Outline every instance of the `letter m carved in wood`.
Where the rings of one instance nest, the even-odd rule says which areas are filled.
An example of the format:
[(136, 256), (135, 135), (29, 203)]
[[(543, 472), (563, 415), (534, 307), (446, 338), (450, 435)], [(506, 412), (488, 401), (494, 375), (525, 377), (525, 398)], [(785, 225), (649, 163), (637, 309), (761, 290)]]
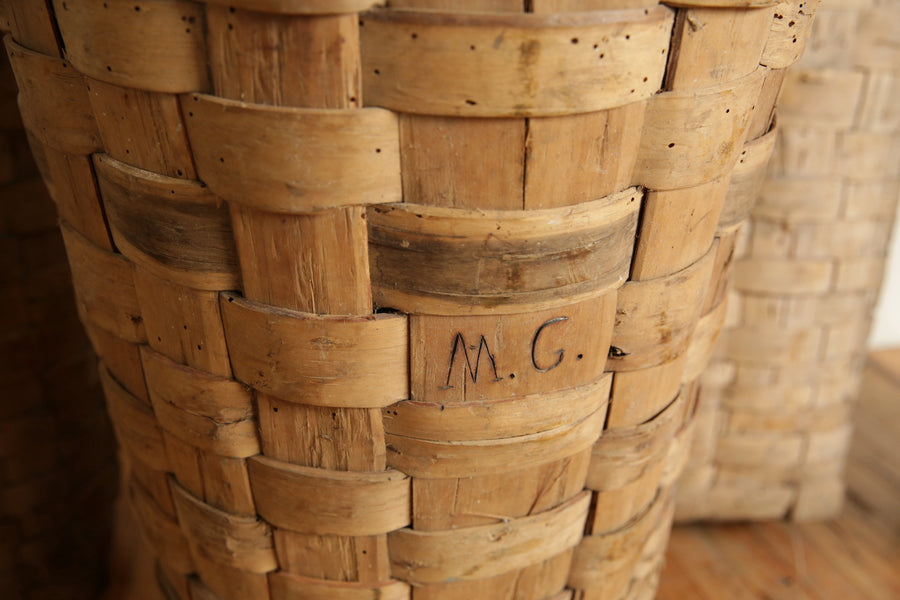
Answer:
[[(452, 389), (451, 381), (454, 368), (457, 362), (464, 361), (461, 368), (466, 369), (473, 383), (477, 383), (483, 358), (488, 362), (493, 376), (492, 383), (504, 379), (498, 375), (495, 358), (490, 349), (484, 335), (480, 335), (480, 340), (477, 346), (467, 344), (462, 332), (456, 332), (450, 356), (446, 384), (438, 389)], [(469, 353), (470, 349), (474, 354), (474, 363)]]

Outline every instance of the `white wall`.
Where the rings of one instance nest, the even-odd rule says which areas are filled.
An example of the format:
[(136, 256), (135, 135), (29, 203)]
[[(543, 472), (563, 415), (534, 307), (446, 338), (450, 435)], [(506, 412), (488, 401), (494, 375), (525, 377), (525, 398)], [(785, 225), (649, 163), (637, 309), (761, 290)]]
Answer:
[(898, 218), (894, 226), (891, 248), (888, 260), (881, 296), (876, 310), (875, 319), (869, 341), (871, 348), (900, 347), (900, 218)]

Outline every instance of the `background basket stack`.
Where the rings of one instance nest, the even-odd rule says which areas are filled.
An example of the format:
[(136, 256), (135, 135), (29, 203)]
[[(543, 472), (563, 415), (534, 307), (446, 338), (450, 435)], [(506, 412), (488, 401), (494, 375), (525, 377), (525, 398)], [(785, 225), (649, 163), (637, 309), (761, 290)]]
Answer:
[(831, 2), (818, 13), (806, 56), (788, 75), (779, 107), (779, 137), (761, 197), (739, 245), (727, 328), (713, 363), (704, 376), (691, 459), (679, 488), (678, 519), (826, 518), (839, 512), (844, 492), (842, 471), (851, 433), (851, 414), (900, 189), (900, 57), (900, 2), (890, 1)]
[(77, 317), (66, 255), (58, 228), (55, 208), (32, 160), (16, 104), (16, 85), (5, 54), (0, 60), (0, 287), (3, 291), (4, 308), (0, 317), (0, 597), (12, 600), (70, 600), (96, 598), (105, 581), (111, 507), (116, 488), (114, 442), (97, 376), (96, 360)]
[[(685, 444), (671, 445), (693, 410), (694, 386), (681, 387), (687, 361), (697, 373), (714, 336), (721, 292), (730, 252), (716, 236), (732, 171), (751, 141), (768, 131), (782, 67), (795, 60), (813, 8), (793, 4), (791, 25), (772, 23), (777, 8), (745, 2), (671, 8), (648, 2), (601, 2), (561, 0), (457, 2), (453, 12), (437, 12), (446, 2), (406, 0), (375, 10), (364, 0), (121, 1), (61, 0), (51, 4), (6, 0), (13, 35), (6, 42), (20, 86), (20, 105), (44, 176), (58, 205), (81, 315), (103, 364), (100, 370), (112, 419), (129, 465), (130, 498), (159, 564), (159, 580), (171, 598), (199, 600), (325, 598), (555, 600), (637, 598), (650, 596), (672, 514), (670, 490)], [(708, 325), (687, 359), (688, 343), (701, 316)], [(56, 27), (65, 51), (63, 60), (56, 53)], [(761, 56), (780, 56), (762, 68)]]

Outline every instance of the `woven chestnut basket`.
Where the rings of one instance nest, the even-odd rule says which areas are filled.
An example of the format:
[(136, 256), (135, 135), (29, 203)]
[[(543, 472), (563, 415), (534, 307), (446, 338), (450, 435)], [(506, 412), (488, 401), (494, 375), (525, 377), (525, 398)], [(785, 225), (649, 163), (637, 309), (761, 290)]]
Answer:
[(880, 285), (890, 233), (900, 191), (900, 2), (878, 0), (871, 2), (831, 2), (819, 12), (806, 56), (788, 76), (779, 108), (779, 136), (771, 166), (736, 262), (729, 324), (713, 364), (704, 375), (693, 450), (679, 492), (678, 519), (832, 518), (840, 509), (844, 495), (843, 468), (850, 439), (853, 402), (858, 387), (873, 307)]
[(785, 68), (798, 58), (815, 3), (699, 2), (672, 8), (642, 1), (395, 1), (377, 8), (368, 0), (53, 1), (6, 0), (12, 35), (6, 42), (20, 85), (20, 101), (42, 171), (60, 210), (81, 313), (98, 355), (110, 413), (129, 464), (131, 501), (158, 559), (160, 584), (173, 599), (585, 600), (652, 597), (672, 514), (670, 487), (683, 463), (699, 373), (717, 335), (732, 237), (765, 166), (774, 104)]
[(86, 600), (96, 598), (104, 583), (112, 501), (116, 490), (114, 439), (104, 406), (93, 352), (78, 320), (64, 247), (57, 225), (55, 209), (30, 154), (16, 103), (16, 85), (5, 55), (0, 58), (0, 282), (4, 303), (0, 321), (0, 597), (11, 600)]

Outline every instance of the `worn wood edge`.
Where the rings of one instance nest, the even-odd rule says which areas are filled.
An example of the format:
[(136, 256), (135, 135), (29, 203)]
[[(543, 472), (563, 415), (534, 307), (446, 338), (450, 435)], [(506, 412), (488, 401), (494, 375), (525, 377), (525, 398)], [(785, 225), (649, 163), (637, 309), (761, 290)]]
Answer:
[(406, 315), (384, 313), (362, 316), (315, 315), (266, 305), (223, 292), (220, 297), (226, 340), (236, 378), (256, 389), (287, 401), (320, 406), (355, 408), (381, 408), (408, 398), (408, 319)]
[(209, 86), (204, 30), (204, 14), (202, 4), (184, 0), (171, 0), (144, 5), (142, 10), (134, 10), (134, 5), (124, 2), (101, 3), (90, 0), (53, 0), (55, 19), (64, 43), (67, 59), (81, 72), (96, 79), (117, 85), (155, 92), (176, 93), (207, 90)]
[[(616, 288), (624, 282), (630, 264), (639, 208), (640, 188), (630, 188), (598, 200), (570, 207), (516, 211), (481, 211), (409, 204), (383, 205), (369, 208), (370, 257), (374, 303), (414, 314), (488, 314), (496, 312), (524, 312), (557, 305), (563, 298), (567, 300), (591, 298)], [(518, 265), (520, 271), (532, 272), (531, 281), (503, 281), (500, 275)], [(427, 272), (410, 266), (410, 261), (420, 265), (424, 255), (430, 255), (437, 265)], [(471, 289), (473, 268), (485, 275), (482, 291)], [(569, 276), (560, 280), (554, 262), (567, 259)], [(399, 280), (406, 271), (415, 274), (415, 279)], [(460, 255), (473, 255), (473, 261), (459, 261)]]
[[(549, 14), (483, 13), (463, 13), (405, 10), (378, 10), (362, 14), (361, 40), (363, 65), (363, 82), (368, 103), (407, 113), (476, 117), (533, 117), (585, 113), (613, 108), (651, 97), (661, 87), (674, 11), (662, 6), (650, 8)], [(597, 85), (599, 54), (606, 54), (605, 63), (612, 72), (602, 76), (607, 85)], [(567, 54), (580, 51), (588, 58), (580, 68)], [(509, 51), (498, 50), (506, 36), (516, 41)], [(532, 53), (524, 63), (520, 55), (523, 48)], [(492, 73), (489, 81), (482, 81), (487, 72)], [(422, 47), (433, 45), (429, 52)]]
[(403, 401), (383, 409), (383, 421), (386, 433), (413, 438), (436, 441), (468, 441), (514, 437), (536, 433), (580, 421), (596, 411), (604, 409), (608, 401), (612, 378), (612, 373), (605, 373), (593, 382), (578, 387), (511, 398), (499, 401), (467, 402), (458, 405), (442, 404), (437, 402)]
[(269, 573), (269, 584), (274, 600), (287, 600), (291, 598), (300, 598), (307, 600), (411, 600), (411, 587), (405, 582), (394, 580), (373, 583), (365, 582), (349, 582), (309, 578), (283, 571)]
[(169, 467), (162, 433), (152, 408), (127, 391), (112, 375), (103, 363), (99, 367), (100, 379), (106, 400), (107, 408), (120, 444), (127, 452), (140, 460), (153, 470), (160, 471), (167, 471)]
[(65, 60), (34, 51), (19, 44), (9, 35), (5, 35), (4, 40), (11, 65), (16, 76), (19, 98), (18, 104), (23, 124), (34, 137), (49, 146), (75, 155), (86, 155), (102, 147), (100, 136), (93, 114), (84, 77)]
[(261, 456), (248, 460), (248, 472), (259, 515), (273, 525), (294, 531), (324, 535), (365, 536), (384, 534), (411, 524), (411, 489), (409, 476), (398, 471), (366, 472), (334, 471), (296, 465)]
[(716, 347), (716, 343), (724, 325), (727, 314), (727, 300), (723, 299), (708, 313), (700, 318), (693, 332), (686, 354), (686, 362), (682, 377), (682, 382), (690, 382), (699, 378), (708, 364)]
[(549, 511), (496, 524), (445, 531), (427, 532), (404, 529), (389, 534), (388, 539), (393, 575), (414, 585), (443, 582), (453, 579), (467, 580), (487, 578), (539, 563), (576, 546), (581, 539), (590, 501), (590, 493), (584, 491), (565, 503)]
[[(347, 109), (313, 109), (253, 104), (201, 94), (185, 94), (181, 99), (185, 122), (199, 176), (217, 196), (231, 202), (269, 212), (282, 213), (304, 213), (344, 206), (403, 201), (400, 178), (399, 127), (397, 116), (390, 111), (379, 108)], [(260, 130), (266, 130), (267, 136), (258, 136)]]
[(686, 399), (683, 391), (655, 417), (638, 426), (605, 431), (592, 448), (592, 459), (589, 466), (585, 487), (592, 490), (601, 491), (621, 488), (638, 479), (664, 456), (670, 442), (679, 427)]
[(260, 450), (252, 394), (249, 389), (234, 380), (209, 374), (177, 363), (143, 345), (141, 355), (148, 392), (160, 425), (168, 433), (193, 446), (233, 458), (244, 458), (258, 454)]
[(768, 162), (773, 152), (778, 133), (777, 123), (766, 134), (746, 143), (732, 172), (717, 230), (725, 232), (740, 225), (750, 217), (762, 190), (766, 178)]
[(646, 510), (626, 525), (618, 530), (600, 535), (586, 535), (576, 547), (571, 568), (569, 574), (568, 585), (579, 590), (588, 590), (603, 587), (608, 584), (608, 578), (619, 571), (629, 579), (634, 564), (639, 559), (644, 546), (654, 529), (661, 526), (668, 526), (667, 522), (661, 520), (666, 505), (664, 493), (659, 493)]
[(233, 515), (215, 508), (196, 498), (175, 481), (170, 479), (171, 487), (180, 525), (193, 551), (199, 551), (206, 560), (254, 573), (266, 573), (278, 567), (270, 527), (256, 518)]
[(773, 7), (779, 3), (779, 0), (665, 0), (664, 4), (668, 6), (683, 8), (705, 7), (708, 8), (736, 8), (734, 9)]
[(389, 466), (416, 477), (427, 478), (455, 478), (504, 472), (514, 469), (523, 469), (570, 456), (590, 447), (600, 437), (606, 410), (598, 410), (579, 421), (550, 430), (527, 435), (491, 440), (441, 441), (424, 440), (386, 433), (387, 462)]
[(327, 15), (356, 13), (366, 11), (375, 7), (384, 5), (386, 0), (205, 0), (206, 4), (222, 5), (250, 11), (288, 15)]
[[(131, 261), (161, 278), (195, 289), (209, 290), (236, 289), (241, 285), (228, 208), (200, 182), (165, 176), (128, 165), (104, 154), (94, 154), (93, 162), (110, 227), (118, 249)], [(197, 233), (215, 233), (217, 244), (203, 244), (214, 241), (208, 236), (197, 240)], [(188, 223), (184, 217), (192, 217)], [(146, 201), (155, 198), (156, 202)]]
[(164, 512), (153, 499), (149, 492), (144, 489), (136, 479), (130, 479), (127, 489), (131, 506), (137, 517), (138, 528), (140, 529), (156, 557), (177, 573), (184, 574), (192, 573), (195, 569), (187, 541), (176, 519)]

